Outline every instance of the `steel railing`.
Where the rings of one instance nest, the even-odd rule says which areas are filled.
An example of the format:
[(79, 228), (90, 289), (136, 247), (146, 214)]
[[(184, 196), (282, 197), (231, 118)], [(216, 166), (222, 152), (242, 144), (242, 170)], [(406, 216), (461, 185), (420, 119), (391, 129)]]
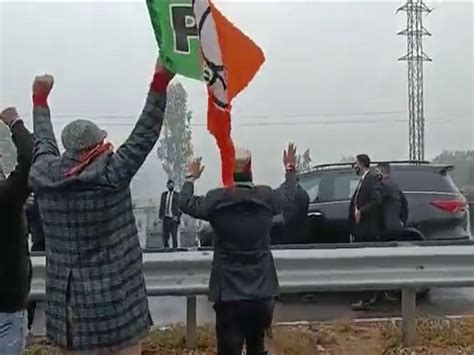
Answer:
[[(405, 245), (369, 247), (274, 249), (273, 253), (277, 268), (281, 294), (329, 291), (398, 290), (402, 290), (402, 311), (404, 340), (409, 345), (414, 342), (414, 330), (416, 298), (416, 289), (439, 287), (474, 287), (474, 243), (465, 242), (458, 245)], [(193, 346), (196, 340), (196, 296), (207, 294), (212, 255), (212, 250), (188, 250), (167, 252), (143, 253), (143, 265), (147, 289), (149, 296), (186, 296), (188, 300), (188, 345)], [(32, 255), (33, 275), (30, 298), (38, 300), (45, 299), (45, 256)]]

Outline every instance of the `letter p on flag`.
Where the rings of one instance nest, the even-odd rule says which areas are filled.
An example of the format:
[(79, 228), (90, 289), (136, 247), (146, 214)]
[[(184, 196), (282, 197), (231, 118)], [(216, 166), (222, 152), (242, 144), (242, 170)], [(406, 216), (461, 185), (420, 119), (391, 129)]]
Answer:
[(161, 60), (169, 70), (187, 77), (205, 81), (208, 89), (208, 111), (207, 126), (209, 131), (215, 138), (220, 152), (222, 168), (222, 178), (224, 186), (232, 186), (235, 152), (231, 134), (231, 102), (251, 81), (265, 60), (263, 52), (256, 44), (229, 21), (214, 5), (211, 0), (148, 0), (147, 4), (152, 24), (159, 47)]

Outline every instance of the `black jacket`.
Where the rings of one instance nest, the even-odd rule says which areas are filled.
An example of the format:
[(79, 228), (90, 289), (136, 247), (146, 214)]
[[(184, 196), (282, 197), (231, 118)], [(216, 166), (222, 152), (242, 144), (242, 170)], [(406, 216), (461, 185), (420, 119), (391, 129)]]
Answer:
[[(355, 241), (362, 242), (367, 242), (376, 241), (379, 237), (381, 233), (380, 222), (381, 199), (379, 181), (370, 171), (365, 177), (360, 185), (354, 193), (351, 200), (349, 212), (349, 223), (352, 235), (355, 237)], [(361, 219), (359, 223), (355, 223), (354, 211), (356, 206), (358, 207), (361, 212)]]
[[(171, 208), (173, 217), (178, 217), (178, 219), (181, 215), (181, 210), (179, 205), (180, 203), (180, 193), (175, 191), (174, 190), (173, 197)], [(161, 198), (159, 212), (159, 218), (161, 219), (165, 216), (166, 208), (166, 202), (168, 191), (166, 191), (162, 193)]]
[(309, 206), (309, 195), (298, 183), (295, 197), (283, 212), (284, 220), (284, 236), (283, 238), (285, 243), (297, 244), (298, 243), (305, 243), (307, 239), (307, 218)]
[(7, 179), (0, 182), (0, 300), (0, 312), (10, 313), (25, 309), (29, 288), (31, 265), (29, 257), (27, 233), (23, 206), (29, 194), (27, 185), (33, 150), (33, 137), (20, 120), (12, 128), (12, 138), (17, 150), (17, 166)]
[(188, 182), (184, 184), (181, 193), (181, 208), (183, 212), (193, 217), (209, 221), (214, 230), (214, 252), (209, 289), (209, 300), (215, 302), (250, 300), (272, 298), (278, 294), (278, 281), (272, 254), (270, 248), (270, 232), (273, 216), (281, 213), (288, 203), (294, 198), (296, 181), (294, 173), (288, 173), (287, 180), (285, 186), (273, 191), (269, 186), (255, 186), (250, 183), (237, 184), (234, 188), (223, 188), (211, 191), (204, 197), (193, 196), (194, 192), (194, 185)]
[(380, 188), (382, 199), (382, 225), (381, 227), (384, 235), (393, 235), (402, 231), (408, 219), (408, 203), (403, 193), (400, 189), (397, 183), (392, 180), (388, 180), (381, 183)]

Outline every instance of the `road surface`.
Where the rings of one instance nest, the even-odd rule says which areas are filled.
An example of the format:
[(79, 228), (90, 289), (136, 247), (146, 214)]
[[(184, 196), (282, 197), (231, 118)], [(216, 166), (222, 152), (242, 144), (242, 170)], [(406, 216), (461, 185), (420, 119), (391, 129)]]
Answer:
[[(332, 321), (341, 319), (391, 317), (400, 316), (400, 308), (399, 304), (382, 303), (370, 312), (353, 312), (350, 304), (360, 298), (360, 294), (340, 293), (315, 294), (303, 301), (301, 296), (285, 296), (283, 301), (277, 303), (275, 314), (275, 322), (309, 321)], [(440, 316), (453, 315), (474, 315), (474, 288), (460, 288), (456, 289), (433, 289), (427, 298), (418, 302), (420, 314)], [(186, 319), (186, 299), (181, 297), (154, 297), (149, 299), (151, 312), (156, 326), (164, 326), (179, 323), (184, 323)], [(211, 305), (205, 297), (198, 297), (198, 324), (214, 323), (214, 312)], [(33, 330), (34, 335), (43, 335), (45, 331), (45, 322), (43, 309), (38, 307)]]

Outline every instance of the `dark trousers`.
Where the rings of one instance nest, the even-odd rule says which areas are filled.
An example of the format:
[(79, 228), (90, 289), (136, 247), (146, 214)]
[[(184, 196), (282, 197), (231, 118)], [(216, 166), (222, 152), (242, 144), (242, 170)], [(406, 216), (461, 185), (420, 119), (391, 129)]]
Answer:
[(29, 301), (27, 307), (28, 326), (28, 330), (31, 330), (34, 319), (35, 309), (36, 311), (37, 302), (35, 301)]
[(170, 237), (171, 235), (172, 243), (172, 247), (174, 248), (178, 248), (177, 231), (178, 233), (178, 222), (169, 217), (164, 217), (163, 220), (163, 242), (164, 248), (169, 248), (169, 243)]
[(273, 316), (274, 304), (274, 300), (255, 300), (252, 301), (217, 302), (214, 306), (216, 317), (216, 335), (217, 339), (218, 355), (241, 355), (244, 343), (246, 344), (247, 355), (263, 355), (268, 353), (265, 350), (265, 332), (271, 325)]
[[(37, 304), (37, 302), (35, 301), (29, 301), (27, 305), (28, 328), (30, 331), (34, 320), (34, 316)], [(45, 251), (45, 245), (44, 236), (41, 238), (32, 238), (33, 240), (31, 251), (34, 252), (41, 251)], [(30, 281), (31, 283), (31, 278)]]

